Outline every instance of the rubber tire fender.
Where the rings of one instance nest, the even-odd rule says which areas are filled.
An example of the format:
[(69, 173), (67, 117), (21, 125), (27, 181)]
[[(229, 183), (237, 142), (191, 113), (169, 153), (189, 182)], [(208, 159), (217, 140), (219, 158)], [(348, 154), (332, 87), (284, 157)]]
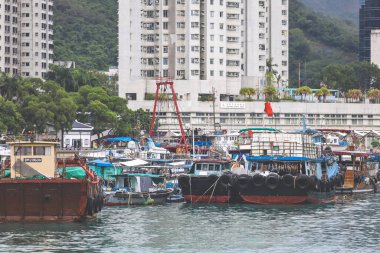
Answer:
[(283, 176), (282, 175), (281, 181), (284, 186), (289, 188), (294, 187), (294, 180), (295, 180), (293, 176), (291, 174), (287, 174)]
[(265, 183), (265, 178), (262, 174), (256, 173), (258, 174), (254, 174), (252, 177), (252, 182), (255, 187), (260, 187), (264, 185)]
[(299, 175), (298, 177), (297, 175), (296, 182), (296, 187), (302, 190), (306, 189), (310, 184), (310, 181), (308, 176), (306, 175)]
[(278, 187), (280, 179), (279, 175), (276, 173), (271, 173), (266, 177), (265, 182), (266, 187), (272, 190), (276, 189)]
[(251, 178), (250, 176), (246, 174), (241, 174), (243, 175), (239, 175), (238, 178), (237, 182), (239, 189), (244, 189), (248, 188)]

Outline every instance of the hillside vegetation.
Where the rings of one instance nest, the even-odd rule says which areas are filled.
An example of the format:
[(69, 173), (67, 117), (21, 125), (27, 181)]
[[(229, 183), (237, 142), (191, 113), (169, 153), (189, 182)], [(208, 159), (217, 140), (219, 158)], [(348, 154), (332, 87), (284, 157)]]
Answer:
[(323, 13), (326, 15), (348, 21), (358, 24), (359, 22), (359, 16), (360, 0), (298, 0), (302, 3), (309, 8), (317, 12)]
[[(343, 4), (354, 0), (337, 0), (332, 1), (322, 0), (290, 0), (290, 7), (290, 86), (298, 86), (298, 67), (301, 63), (301, 77), (303, 84), (312, 86), (319, 84), (321, 70), (326, 66), (333, 63), (351, 63), (357, 61), (358, 30), (355, 24), (315, 12), (298, 1), (302, 1), (316, 4), (324, 2), (326, 6), (334, 1), (334, 10), (344, 12), (353, 11)], [(87, 69), (105, 70), (111, 65), (117, 65), (117, 31), (118, 8), (117, 0), (55, 0), (55, 60), (74, 60), (78, 66)]]
[(66, 60), (75, 61), (78, 66), (86, 69), (107, 70), (110, 65), (117, 65), (117, 32), (118, 10), (117, 0), (55, 0), (54, 26), (55, 42), (55, 60)]
[(296, 0), (290, 2), (290, 12), (289, 12), (290, 26), (289, 42), (290, 48), (289, 63), (290, 77), (290, 86), (298, 86), (298, 74), (300, 65), (302, 85), (317, 86), (322, 79), (320, 74), (323, 68), (330, 64), (336, 63), (341, 64), (347, 64), (357, 61), (358, 43), (358, 30), (356, 26), (335, 18), (312, 11)]

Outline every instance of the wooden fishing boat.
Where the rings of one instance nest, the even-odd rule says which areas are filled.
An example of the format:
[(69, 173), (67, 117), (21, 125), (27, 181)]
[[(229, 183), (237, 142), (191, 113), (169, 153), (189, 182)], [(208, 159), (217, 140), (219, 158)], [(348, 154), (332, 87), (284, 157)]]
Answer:
[[(57, 143), (53, 142), (35, 141), (17, 141), (9, 143), (11, 150), (10, 164), (11, 174), (9, 178), (4, 178), (0, 179), (0, 221), (78, 221), (88, 216), (92, 216), (96, 213), (100, 211), (103, 203), (103, 197), (101, 183), (99, 179), (95, 173), (87, 167), (85, 163), (79, 159), (73, 157), (59, 161), (57, 158)], [(81, 167), (84, 171), (84, 178), (72, 178), (67, 175), (65, 171), (65, 167), (70, 164), (74, 164)], [(63, 167), (60, 174), (57, 168), (57, 164)]]
[(344, 175), (344, 184), (340, 187), (336, 187), (337, 194), (344, 195), (354, 195), (370, 193), (374, 193), (378, 191), (379, 187), (379, 164), (378, 157), (370, 152), (360, 151), (349, 151), (334, 151), (334, 154), (339, 158), (339, 162), (342, 168), (342, 171)]
[(140, 205), (161, 204), (165, 203), (167, 199), (174, 190), (166, 188), (165, 180), (166, 178), (165, 173), (161, 173), (162, 166), (134, 166), (136, 167), (124, 169), (123, 174), (117, 175), (112, 175), (115, 179), (116, 185), (112, 191), (106, 192), (105, 199), (105, 205), (109, 206), (136, 205)]

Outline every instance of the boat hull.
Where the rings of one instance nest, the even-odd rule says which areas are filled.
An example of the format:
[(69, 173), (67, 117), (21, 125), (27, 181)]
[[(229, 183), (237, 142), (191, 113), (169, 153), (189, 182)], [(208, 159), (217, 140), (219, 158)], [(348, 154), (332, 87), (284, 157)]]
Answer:
[(0, 180), (0, 221), (78, 221), (85, 217), (87, 213), (86, 210), (88, 203), (87, 191), (88, 187), (86, 180), (68, 180), (64, 179), (44, 180), (20, 180), (10, 179), (8, 180)]
[(220, 176), (213, 175), (211, 176), (186, 176), (180, 179), (179, 180), (179, 185), (182, 189), (182, 193), (186, 202), (191, 203), (224, 203), (235, 202), (233, 198), (234, 194), (232, 189), (229, 184), (225, 184), (220, 180)]
[(118, 206), (141, 205), (150, 205), (161, 204), (166, 203), (167, 198), (171, 195), (171, 191), (167, 190), (169, 191), (146, 192), (142, 193), (126, 192), (112, 192), (105, 196), (105, 205), (108, 206)]
[(328, 192), (324, 192), (312, 191), (308, 192), (307, 199), (307, 203), (316, 204), (322, 204), (335, 203), (337, 200), (336, 194), (335, 190), (333, 190)]

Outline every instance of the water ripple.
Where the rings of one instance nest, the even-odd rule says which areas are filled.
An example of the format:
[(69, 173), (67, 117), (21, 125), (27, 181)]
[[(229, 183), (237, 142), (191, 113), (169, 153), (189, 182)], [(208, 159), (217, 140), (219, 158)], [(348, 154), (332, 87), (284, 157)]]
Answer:
[(226, 252), (346, 252), (380, 252), (379, 244), (380, 234), (380, 204), (379, 195), (371, 195), (366, 198), (342, 204), (330, 205), (279, 206), (229, 205), (202, 205), (176, 204), (159, 206), (139, 207), (121, 207), (105, 208), (96, 220), (71, 224), (0, 224), (0, 252), (145, 252)]

